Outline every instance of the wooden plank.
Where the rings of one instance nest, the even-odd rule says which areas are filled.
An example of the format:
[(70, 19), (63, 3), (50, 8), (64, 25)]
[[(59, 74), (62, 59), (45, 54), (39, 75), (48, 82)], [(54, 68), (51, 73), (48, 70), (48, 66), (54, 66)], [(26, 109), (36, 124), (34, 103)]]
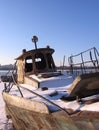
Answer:
[(28, 99), (20, 97), (13, 95), (8, 94), (8, 93), (3, 92), (3, 98), (6, 104), (8, 104), (21, 108), (28, 110), (37, 112), (42, 113), (47, 113), (48, 115), (49, 111), (46, 105), (43, 103), (36, 101), (35, 101)]

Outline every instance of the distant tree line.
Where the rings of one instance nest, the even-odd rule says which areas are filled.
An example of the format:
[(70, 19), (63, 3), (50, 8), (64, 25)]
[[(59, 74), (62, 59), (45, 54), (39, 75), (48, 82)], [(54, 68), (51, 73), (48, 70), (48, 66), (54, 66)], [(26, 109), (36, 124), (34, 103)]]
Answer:
[(7, 65), (0, 65), (0, 70), (12, 70), (13, 69), (13, 65), (11, 64)]
[[(59, 69), (66, 70), (71, 69), (71, 66), (56, 66), (58, 70)], [(94, 69), (96, 67), (92, 66), (84, 66), (86, 70), (87, 69)], [(72, 66), (73, 69), (81, 69), (81, 67), (79, 66)]]

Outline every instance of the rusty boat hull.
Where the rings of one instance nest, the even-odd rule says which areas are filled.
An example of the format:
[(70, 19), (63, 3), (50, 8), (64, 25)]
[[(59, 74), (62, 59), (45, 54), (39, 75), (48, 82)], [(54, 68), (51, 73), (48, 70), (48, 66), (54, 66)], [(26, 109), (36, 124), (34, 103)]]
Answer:
[(6, 115), (12, 119), (14, 126), (16, 130), (37, 130), (74, 130), (98, 130), (99, 128), (99, 112), (93, 112), (83, 111), (76, 113), (78, 114), (69, 115), (64, 111), (60, 110), (55, 112), (50, 112), (48, 108), (45, 104), (40, 102), (27, 99), (13, 95), (9, 94), (5, 92), (3, 92), (2, 94), (5, 102)]

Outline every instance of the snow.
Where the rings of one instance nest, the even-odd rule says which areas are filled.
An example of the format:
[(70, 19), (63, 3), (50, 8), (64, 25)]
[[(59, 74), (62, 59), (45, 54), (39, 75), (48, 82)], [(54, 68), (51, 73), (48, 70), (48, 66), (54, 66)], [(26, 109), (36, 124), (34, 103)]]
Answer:
[(12, 121), (7, 119), (5, 113), (5, 104), (2, 98), (2, 92), (4, 88), (4, 82), (3, 84), (0, 80), (0, 130), (11, 130), (12, 128)]
[(6, 124), (6, 119), (4, 109), (4, 103), (2, 97), (2, 92), (3, 88), (4, 88), (2, 83), (0, 83), (0, 129), (3, 129), (4, 127), (5, 122)]
[(72, 84), (73, 80), (74, 80), (72, 76), (68, 76), (68, 77), (65, 75), (55, 76), (57, 77), (44, 78), (34, 75), (30, 75), (30, 77), (38, 81), (39, 83), (40, 81), (40, 88), (45, 87), (56, 89), (57, 87), (59, 90), (60, 86), (61, 88), (65, 86), (65, 87), (70, 84)]
[[(60, 99), (64, 94), (65, 96), (68, 95), (68, 90), (71, 85), (73, 81), (73, 78), (69, 76), (70, 77), (62, 76), (58, 76), (60, 77), (56, 77), (52, 78), (54, 77), (49, 78), (45, 81), (46, 80), (43, 80), (43, 84), (41, 81), (41, 86), (40, 86), (41, 88), (47, 86), (48, 88), (48, 90), (42, 91), (43, 90), (39, 88), (39, 89), (33, 87), (33, 86), (22, 84), (23, 87), (28, 88), (33, 91), (49, 100), (59, 106), (64, 109), (64, 108), (67, 109), (71, 109), (75, 111), (77, 110), (81, 110), (84, 111), (82, 110), (93, 111), (99, 111), (99, 102), (97, 102), (89, 104), (81, 104), (76, 101), (71, 101), (69, 102), (63, 101)], [(51, 110), (56, 110), (56, 107), (51, 104), (50, 104), (42, 99), (36, 96), (35, 96), (31, 99), (34, 100), (40, 100), (38, 101), (44, 102), (48, 105)], [(86, 101), (88, 100), (96, 98), (96, 97), (99, 98), (99, 94), (85, 98), (82, 99)], [(64, 81), (65, 83), (65, 84), (63, 83)], [(28, 94), (27, 96), (29, 96)], [(54, 96), (51, 96), (52, 95)]]
[[(99, 111), (99, 102), (97, 102), (89, 104), (83, 104), (79, 103), (75, 100), (76, 101), (64, 101), (60, 99), (63, 95), (64, 96), (68, 95), (68, 90), (71, 85), (73, 81), (73, 79), (70, 75), (69, 77), (64, 76), (61, 76), (57, 77), (52, 77), (45, 80), (45, 79), (41, 81), (41, 83), (40, 88), (36, 88), (32, 86), (25, 84), (19, 84), (23, 87), (33, 91), (34, 92), (43, 97), (47, 99), (47, 100), (45, 100), (42, 98), (21, 88), (21, 90), (25, 98), (30, 98), (28, 99), (44, 102), (48, 106), (51, 111), (54, 111), (60, 108), (55, 108), (57, 107), (47, 101), (48, 99), (49, 100), (53, 103), (59, 106), (63, 109), (72, 109), (73, 111), (80, 110), (85, 111), (83, 110), (92, 111)], [(85, 101), (96, 98), (96, 97), (99, 98), (99, 94), (85, 98), (82, 99)], [(14, 93), (14, 91), (16, 95), (19, 95), (17, 90), (15, 90), (15, 85), (11, 91), (11, 93)], [(47, 87), (48, 89), (43, 91), (42, 89), (43, 87)], [(38, 79), (39, 81), (38, 77), (35, 76), (37, 80)], [(65, 83), (65, 84), (63, 83), (64, 81)]]

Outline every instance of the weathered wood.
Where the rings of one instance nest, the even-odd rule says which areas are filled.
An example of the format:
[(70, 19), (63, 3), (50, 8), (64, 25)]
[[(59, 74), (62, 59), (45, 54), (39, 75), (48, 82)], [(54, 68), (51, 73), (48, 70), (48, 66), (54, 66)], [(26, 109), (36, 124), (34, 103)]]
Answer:
[(14, 126), (16, 129), (17, 130), (53, 130), (90, 130), (98, 130), (99, 128), (99, 113), (84, 111), (86, 112), (81, 112), (77, 114), (70, 116), (65, 112), (61, 110), (62, 111), (52, 112), (54, 113), (49, 113), (49, 111), (47, 107), (44, 103), (42, 103), (35, 101), (30, 100), (21, 98), (13, 95), (13, 96), (7, 93), (3, 92), (3, 96), (6, 106), (5, 104), (7, 115), (10, 115), (12, 119)]
[(28, 76), (24, 76), (24, 83), (27, 84), (28, 84), (37, 88), (39, 88), (39, 83), (40, 85), (39, 81), (36, 80)]
[[(22, 55), (20, 55), (17, 59), (16, 57), (17, 62), (18, 74), (18, 81), (19, 83), (23, 83), (24, 81), (24, 77), (25, 75), (36, 74), (48, 72), (56, 72), (56, 69), (53, 58), (52, 59), (52, 54), (54, 51), (54, 49), (48, 47), (46, 48), (41, 48), (28, 51), (27, 51), (24, 49), (22, 53)], [(31, 60), (31, 63), (28, 63), (28, 60)], [(35, 61), (38, 59), (40, 59), (40, 61)]]
[(85, 74), (81, 75), (76, 78), (73, 83), (69, 90), (69, 94), (70, 96), (68, 97), (77, 97), (77, 96), (81, 98), (82, 97), (90, 96), (94, 94), (99, 94), (99, 72), (95, 72), (97, 73), (93, 73)]
[(24, 109), (37, 112), (44, 113), (49, 113), (49, 111), (46, 105), (42, 102), (35, 101), (28, 99), (20, 97), (13, 95), (11, 95), (7, 93), (3, 92), (3, 98), (6, 103), (6, 104), (10, 104), (11, 106), (18, 107), (21, 109)]
[[(12, 76), (10, 76), (4, 75), (6, 76), (1, 76), (1, 81), (4, 82), (13, 82), (13, 80)], [(16, 82), (17, 80), (16, 75), (13, 75), (15, 80)]]
[(14, 125), (16, 129), (17, 130), (35, 130), (67, 130), (77, 130), (77, 128), (73, 122), (69, 117), (66, 112), (62, 112), (63, 114), (59, 113), (61, 112), (50, 113), (46, 105), (43, 103), (38, 102), (25, 99), (3, 92), (3, 97), (6, 105), (6, 109), (7, 115), (10, 115), (12, 119)]
[(19, 83), (23, 83), (24, 79), (24, 64), (23, 60), (20, 60), (20, 58), (17, 62), (17, 67), (18, 65), (17, 69), (18, 75), (17, 80)]

